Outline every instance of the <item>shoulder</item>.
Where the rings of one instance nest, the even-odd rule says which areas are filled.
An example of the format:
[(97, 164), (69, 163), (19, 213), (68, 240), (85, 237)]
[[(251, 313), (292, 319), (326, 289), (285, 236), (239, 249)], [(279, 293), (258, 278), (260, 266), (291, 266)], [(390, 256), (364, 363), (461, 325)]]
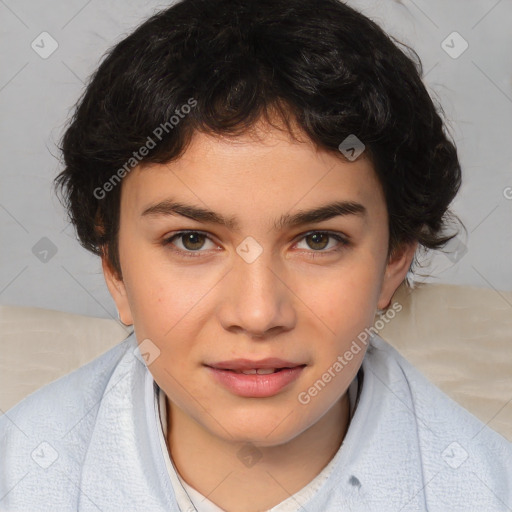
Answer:
[[(7, 504), (9, 495), (14, 495), (14, 486), (23, 479), (33, 480), (42, 493), (46, 492), (58, 502), (58, 496), (70, 498), (77, 493), (69, 479), (70, 489), (53, 489), (53, 482), (59, 481), (59, 486), (63, 487), (63, 481), (52, 474), (50, 466), (58, 460), (54, 467), (70, 477), (80, 471), (80, 466), (87, 449), (89, 439), (96, 420), (96, 413), (109, 382), (125, 356), (137, 346), (133, 334), (89, 363), (31, 393), (0, 417), (0, 497), (6, 496)], [(61, 502), (59, 506), (69, 506), (69, 502)], [(5, 502), (0, 501), (0, 510)]]
[(378, 336), (374, 336), (368, 350), (368, 359), (371, 367), (390, 383), (398, 383), (411, 398), (413, 409), (410, 414), (414, 416), (420, 448), (425, 482), (432, 480), (431, 488), (436, 489), (436, 493), (450, 496), (454, 489), (471, 488), (480, 490), (480, 496), (489, 495), (489, 499), (498, 499), (497, 503), (512, 500), (512, 443), (491, 428), (455, 401), (430, 381), (386, 341)]
[(28, 417), (33, 417), (31, 424), (40, 428), (50, 427), (55, 429), (55, 419), (62, 415), (71, 415), (79, 413), (85, 406), (87, 401), (101, 395), (114, 369), (133, 343), (132, 336), (130, 336), (93, 360), (77, 369), (42, 387), (26, 397), (0, 417), (0, 432), (4, 433), (10, 430), (7, 422), (26, 421)]

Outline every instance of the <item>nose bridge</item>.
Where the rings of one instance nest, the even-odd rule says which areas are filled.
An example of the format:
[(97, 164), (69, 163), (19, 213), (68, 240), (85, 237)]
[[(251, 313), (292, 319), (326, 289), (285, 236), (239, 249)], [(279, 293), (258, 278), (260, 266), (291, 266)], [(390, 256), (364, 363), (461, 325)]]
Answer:
[(266, 302), (275, 300), (275, 292), (278, 287), (275, 282), (277, 278), (274, 269), (276, 263), (273, 259), (271, 251), (262, 247), (253, 237), (248, 237), (236, 248), (237, 258), (235, 258), (234, 269), (237, 279), (241, 286), (242, 297), (246, 297), (253, 301), (259, 302), (253, 306), (259, 307)]
[(230, 274), (228, 286), (230, 290), (227, 295), (228, 304), (225, 304), (223, 322), (226, 327), (235, 325), (254, 335), (264, 335), (266, 331), (279, 326), (288, 328), (294, 317), (288, 289), (279, 273), (280, 266), (270, 250), (263, 248), (254, 238), (248, 237), (236, 248), (237, 254)]
[(234, 266), (234, 270), (237, 275), (239, 281), (247, 293), (258, 295), (272, 294), (276, 287), (276, 273), (274, 269), (276, 265), (269, 250), (262, 252), (255, 257), (250, 259), (246, 259), (242, 256), (238, 257)]

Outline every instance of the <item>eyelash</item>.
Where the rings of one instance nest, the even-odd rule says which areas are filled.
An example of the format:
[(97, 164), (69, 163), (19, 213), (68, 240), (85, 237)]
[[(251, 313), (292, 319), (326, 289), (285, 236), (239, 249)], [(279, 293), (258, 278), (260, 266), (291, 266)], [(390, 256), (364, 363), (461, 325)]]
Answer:
[[(311, 250), (311, 258), (325, 255), (329, 255), (340, 251), (344, 248), (350, 245), (350, 243), (345, 237), (340, 235), (339, 233), (327, 231), (311, 231), (301, 235), (301, 236), (297, 243), (309, 236), (315, 234), (324, 234), (336, 240), (341, 245), (336, 248), (327, 251), (323, 250)], [(206, 232), (194, 230), (190, 230), (186, 231), (180, 231), (173, 234), (162, 241), (161, 243), (164, 247), (168, 248), (174, 252), (187, 257), (200, 257), (201, 253), (207, 251), (196, 250), (198, 251), (186, 251), (174, 248), (172, 242), (181, 236), (189, 234), (200, 234), (205, 236), (211, 241), (215, 243), (208, 235)]]

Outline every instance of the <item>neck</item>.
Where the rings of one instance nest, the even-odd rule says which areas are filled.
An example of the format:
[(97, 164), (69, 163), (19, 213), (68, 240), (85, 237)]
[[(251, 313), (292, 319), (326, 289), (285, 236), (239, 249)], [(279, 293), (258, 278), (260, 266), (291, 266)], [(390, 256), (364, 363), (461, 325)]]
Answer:
[[(319, 421), (286, 443), (275, 446), (255, 447), (245, 442), (235, 443), (212, 434), (166, 398), (168, 431), (167, 440), (170, 456), (181, 477), (192, 487), (227, 512), (253, 512), (270, 509), (290, 497), (311, 482), (332, 459), (340, 447), (348, 428), (350, 406), (347, 392)], [(246, 461), (252, 456), (257, 457), (258, 462), (254, 464)], [(247, 453), (249, 458), (244, 460), (241, 455)]]

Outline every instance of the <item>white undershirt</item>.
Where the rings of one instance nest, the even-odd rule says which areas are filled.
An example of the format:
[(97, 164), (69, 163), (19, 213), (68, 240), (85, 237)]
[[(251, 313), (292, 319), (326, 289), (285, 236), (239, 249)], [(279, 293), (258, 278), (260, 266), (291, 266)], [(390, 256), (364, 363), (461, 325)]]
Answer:
[[(182, 512), (226, 512), (208, 499), (184, 481), (176, 469), (170, 457), (165, 440), (167, 436), (167, 421), (165, 393), (156, 384), (155, 405), (159, 410), (161, 428), (158, 433), (166, 465), (179, 507)], [(302, 507), (318, 490), (331, 473), (334, 463), (334, 456), (318, 475), (308, 484), (296, 493), (266, 512), (298, 512)], [(360, 392), (359, 379), (357, 375), (353, 380), (348, 389), (350, 412), (349, 417), (351, 420), (356, 408)], [(360, 378), (363, 379), (363, 371), (361, 367), (360, 372)]]

